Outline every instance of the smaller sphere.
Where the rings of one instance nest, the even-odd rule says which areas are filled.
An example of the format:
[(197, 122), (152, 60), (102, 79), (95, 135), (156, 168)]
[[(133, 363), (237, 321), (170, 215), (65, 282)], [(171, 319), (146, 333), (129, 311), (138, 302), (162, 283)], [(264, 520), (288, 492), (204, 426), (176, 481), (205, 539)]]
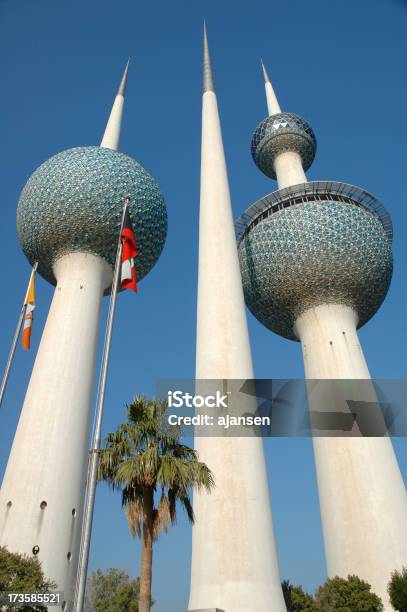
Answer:
[(262, 121), (255, 130), (252, 138), (251, 147), (252, 156), (256, 164), (263, 173), (276, 180), (276, 175), (274, 165), (274, 161), (277, 155), (284, 152), (296, 152), (301, 156), (304, 171), (308, 170), (314, 159), (316, 151), (316, 137), (310, 125), (301, 117), (293, 113), (284, 112), (272, 115)]

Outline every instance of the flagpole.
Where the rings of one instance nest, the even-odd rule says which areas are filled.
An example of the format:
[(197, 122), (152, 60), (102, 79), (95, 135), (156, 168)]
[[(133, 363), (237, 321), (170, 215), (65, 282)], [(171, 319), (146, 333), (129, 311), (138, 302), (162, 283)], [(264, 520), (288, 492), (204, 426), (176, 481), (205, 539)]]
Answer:
[(85, 504), (81, 534), (81, 540), (73, 612), (82, 612), (84, 604), (91, 535), (97, 479), (98, 457), (101, 439), (101, 430), (106, 382), (108, 369), (110, 348), (117, 293), (121, 263), (122, 244), (121, 237), (125, 215), (130, 198), (126, 196), (121, 223), (111, 293), (101, 367), (98, 389), (96, 411), (94, 429), (88, 469)]
[(3, 377), (0, 388), (0, 408), (2, 403), (4, 395), (8, 380), (9, 375), (14, 357), (15, 352), (18, 339), (21, 329), (24, 317), (27, 297), (30, 285), (33, 277), (36, 271), (38, 266), (38, 262), (35, 262), (31, 272), (29, 283), (27, 289), (24, 300), (19, 316), (13, 340), (11, 346)]

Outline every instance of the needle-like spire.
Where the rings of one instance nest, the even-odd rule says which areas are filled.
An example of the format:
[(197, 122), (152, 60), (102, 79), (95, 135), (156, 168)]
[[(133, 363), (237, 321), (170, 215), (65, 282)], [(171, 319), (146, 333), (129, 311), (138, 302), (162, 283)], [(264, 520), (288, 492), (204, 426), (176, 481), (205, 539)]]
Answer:
[(266, 95), (268, 110), (270, 116), (282, 112), (276, 96), (273, 88), (268, 74), (265, 65), (261, 59), (261, 64), (264, 77)]
[(103, 137), (100, 147), (103, 147), (117, 150), (119, 145), (121, 124), (123, 111), (125, 91), (126, 89), (127, 77), (130, 60), (129, 58), (123, 73), (116, 96)]
[[(189, 610), (220, 609), (239, 612), (247, 609), (247, 602), (251, 601), (253, 610), (281, 612), (285, 611), (276, 556), (262, 446), (259, 438), (222, 438), (196, 437), (196, 449), (213, 470), (219, 495), (213, 496), (195, 495), (194, 510), (197, 519), (193, 529), (193, 547)], [(196, 345), (196, 379), (200, 381), (241, 379), (250, 379), (254, 377), (233, 216), (219, 113), (212, 76), (205, 27), (202, 111), (201, 165)], [(239, 414), (244, 405), (238, 401), (228, 406), (235, 414)], [(241, 498), (240, 511), (236, 512), (234, 492), (238, 490)], [(246, 573), (239, 583), (234, 578), (244, 563)], [(256, 406), (248, 401), (244, 406), (245, 413), (256, 411)], [(224, 546), (226, 529), (233, 539), (232, 546)], [(253, 522), (253, 529), (249, 546), (245, 535)], [(250, 519), (242, 509), (250, 506)], [(245, 474), (256, 472), (256, 480)], [(199, 382), (198, 389), (208, 388)], [(238, 604), (239, 596), (244, 603)]]
[(210, 91), (215, 92), (214, 83), (212, 73), (208, 42), (207, 33), (206, 22), (204, 22), (204, 49), (203, 72), (203, 93)]
[(265, 66), (262, 59), (261, 60), (261, 64), (263, 72), (265, 83), (271, 83), (270, 80), (270, 79)]
[(117, 95), (120, 95), (124, 97), (125, 95), (127, 80), (128, 71), (130, 62), (130, 57), (127, 62), (126, 66), (121, 79), (117, 93)]

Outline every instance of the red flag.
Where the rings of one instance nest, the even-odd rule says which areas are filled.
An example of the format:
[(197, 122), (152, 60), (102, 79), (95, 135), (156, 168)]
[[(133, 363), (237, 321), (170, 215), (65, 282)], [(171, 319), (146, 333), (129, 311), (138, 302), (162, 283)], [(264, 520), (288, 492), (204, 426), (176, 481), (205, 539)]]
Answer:
[(135, 237), (131, 222), (130, 214), (128, 208), (126, 209), (121, 236), (122, 244), (121, 267), (121, 288), (130, 289), (135, 292), (137, 291), (137, 285), (136, 270), (134, 262), (134, 259), (137, 255), (136, 244)]

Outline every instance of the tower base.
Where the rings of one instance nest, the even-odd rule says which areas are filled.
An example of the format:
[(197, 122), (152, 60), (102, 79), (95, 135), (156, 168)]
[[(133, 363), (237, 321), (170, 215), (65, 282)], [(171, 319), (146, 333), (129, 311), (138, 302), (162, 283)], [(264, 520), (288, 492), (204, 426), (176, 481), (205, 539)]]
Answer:
[(226, 611), (216, 608), (207, 608), (206, 609), (190, 610), (185, 611), (187, 612), (224, 612)]

